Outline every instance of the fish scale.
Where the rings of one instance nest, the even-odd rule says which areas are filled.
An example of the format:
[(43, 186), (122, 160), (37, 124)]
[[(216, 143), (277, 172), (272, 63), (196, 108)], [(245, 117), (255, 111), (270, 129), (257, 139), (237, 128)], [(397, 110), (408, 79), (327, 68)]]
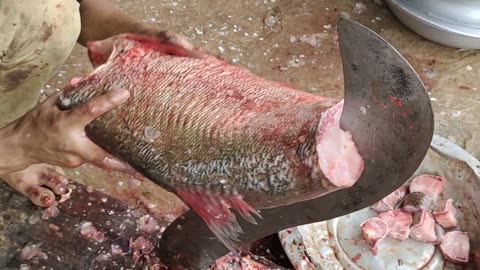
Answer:
[[(226, 246), (235, 252), (236, 247), (233, 241), (241, 230), (230, 207), (251, 223), (256, 221), (251, 214), (259, 216), (256, 210), (308, 199), (339, 188), (329, 184), (318, 165), (316, 146), (320, 130), (319, 126), (325, 111), (337, 103), (335, 112), (339, 112), (338, 101), (303, 92), (283, 83), (273, 82), (260, 78), (249, 72), (208, 55), (203, 58), (186, 57), (187, 53), (182, 48), (164, 44), (157, 40), (133, 35), (120, 35), (116, 43), (116, 48), (110, 57), (100, 57), (95, 59), (109, 59), (92, 73), (65, 88), (59, 103), (60, 109), (69, 109), (109, 90), (114, 86), (127, 88), (133, 93), (126, 103), (96, 119), (86, 127), (87, 135), (96, 143), (112, 154), (126, 161), (139, 172), (163, 187), (175, 193), (200, 215), (209, 227)], [(145, 127), (159, 133), (158, 138), (146, 138)], [(91, 60), (93, 51), (89, 48)], [(364, 166), (359, 163), (351, 166)]]

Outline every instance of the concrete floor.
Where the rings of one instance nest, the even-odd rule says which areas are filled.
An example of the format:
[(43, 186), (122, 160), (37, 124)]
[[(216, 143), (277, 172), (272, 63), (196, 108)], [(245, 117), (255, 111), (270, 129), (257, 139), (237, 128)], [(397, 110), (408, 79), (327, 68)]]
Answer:
[[(376, 31), (397, 48), (411, 63), (423, 79), (430, 92), (435, 115), (435, 133), (450, 139), (474, 155), (480, 158), (480, 92), (476, 79), (480, 74), (480, 56), (477, 51), (449, 48), (429, 42), (410, 31), (397, 21), (385, 6), (364, 0), (365, 9), (354, 8), (357, 1), (311, 0), (248, 0), (244, 1), (212, 0), (187, 1), (183, 0), (116, 0), (115, 4), (127, 13), (149, 23), (159, 24), (165, 29), (175, 31), (188, 37), (192, 43), (266, 78), (291, 84), (307, 91), (330, 97), (341, 97), (343, 89), (341, 62), (336, 41), (335, 23), (340, 12), (346, 12), (354, 19)], [(72, 179), (91, 186), (131, 205), (146, 207), (160, 219), (172, 220), (187, 208), (173, 195), (167, 193), (147, 180), (142, 183), (123, 175), (102, 171), (89, 165), (68, 171)], [(91, 70), (84, 47), (77, 46), (69, 59), (41, 91), (48, 93), (60, 89), (74, 76), (79, 76)]]

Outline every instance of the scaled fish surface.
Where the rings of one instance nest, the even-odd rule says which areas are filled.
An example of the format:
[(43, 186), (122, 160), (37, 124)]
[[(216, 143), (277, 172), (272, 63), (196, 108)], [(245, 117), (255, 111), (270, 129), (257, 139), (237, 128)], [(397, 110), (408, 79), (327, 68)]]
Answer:
[(350, 187), (359, 179), (364, 167), (364, 161), (358, 152), (350, 134), (340, 129), (339, 121), (344, 101), (321, 97), (279, 82), (269, 81), (206, 53), (193, 54), (179, 47), (149, 37), (132, 34), (122, 34), (103, 41), (88, 42), (89, 56), (96, 70), (66, 86), (58, 103), (59, 108), (64, 110), (72, 108), (117, 87), (128, 89), (131, 93), (130, 99), (119, 107), (101, 116), (86, 127), (86, 134), (102, 148), (127, 162), (140, 173), (178, 196), (201, 217), (216, 236), (232, 251), (238, 250), (235, 241), (242, 231), (231, 208), (248, 221), (255, 223), (254, 215), (261, 219), (258, 209), (274, 207), (311, 199), (342, 188)]

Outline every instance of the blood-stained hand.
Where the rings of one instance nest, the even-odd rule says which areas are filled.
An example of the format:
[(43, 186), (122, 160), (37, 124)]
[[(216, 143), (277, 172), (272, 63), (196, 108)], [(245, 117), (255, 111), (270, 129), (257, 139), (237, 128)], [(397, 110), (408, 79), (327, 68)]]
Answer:
[(16, 156), (9, 167), (4, 164), (0, 170), (0, 174), (23, 170), (32, 164), (45, 163), (65, 167), (77, 167), (86, 162), (91, 163), (101, 168), (130, 173), (134, 173), (133, 169), (127, 164), (113, 157), (89, 139), (85, 132), (85, 126), (98, 117), (126, 101), (130, 95), (129, 91), (124, 89), (113, 89), (106, 94), (93, 98), (89, 102), (68, 111), (60, 111), (56, 104), (60, 93), (54, 94), (38, 106), (34, 108), (22, 117), (5, 128), (2, 132), (3, 136), (9, 138), (13, 145), (9, 155)]

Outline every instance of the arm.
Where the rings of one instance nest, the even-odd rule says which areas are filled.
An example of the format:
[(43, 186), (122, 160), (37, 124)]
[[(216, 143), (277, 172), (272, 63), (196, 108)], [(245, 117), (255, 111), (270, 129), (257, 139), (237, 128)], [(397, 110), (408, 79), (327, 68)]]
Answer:
[(78, 41), (81, 45), (85, 46), (87, 41), (102, 40), (118, 34), (127, 33), (133, 33), (149, 35), (180, 46), (190, 50), (194, 47), (188, 42), (186, 38), (182, 36), (169, 31), (165, 31), (161, 29), (156, 25), (143, 23), (123, 13), (118, 9), (108, 0), (80, 0), (81, 32)]
[(142, 23), (124, 14), (118, 9), (108, 0), (82, 0), (80, 3), (80, 12), (82, 29), (78, 41), (80, 44), (84, 46), (88, 40), (101, 40), (118, 34), (130, 32), (137, 33), (145, 33), (151, 31), (151, 26)]

